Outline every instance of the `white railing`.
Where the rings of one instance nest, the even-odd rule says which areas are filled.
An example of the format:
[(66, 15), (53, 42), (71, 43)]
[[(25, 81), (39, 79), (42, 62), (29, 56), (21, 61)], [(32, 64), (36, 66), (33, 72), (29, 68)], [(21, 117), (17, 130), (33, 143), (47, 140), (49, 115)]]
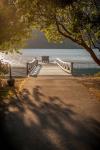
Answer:
[(67, 62), (63, 61), (58, 58), (56, 60), (57, 65), (61, 68), (61, 69), (70, 74), (73, 74), (73, 62)]
[(38, 64), (38, 60), (37, 59), (33, 59), (33, 60), (27, 63), (27, 75), (29, 75), (29, 74)]

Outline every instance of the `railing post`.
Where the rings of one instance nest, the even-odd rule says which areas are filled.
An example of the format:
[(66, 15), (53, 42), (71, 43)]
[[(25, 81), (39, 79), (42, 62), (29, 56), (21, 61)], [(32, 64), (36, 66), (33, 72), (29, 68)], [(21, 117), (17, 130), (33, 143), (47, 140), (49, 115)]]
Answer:
[(73, 62), (71, 62), (71, 73), (73, 76)]
[(11, 64), (9, 64), (9, 80), (8, 78), (7, 82), (10, 87), (13, 87), (15, 83), (15, 80), (12, 76), (12, 71)]
[(9, 78), (12, 79), (12, 75), (11, 64), (9, 66)]
[(26, 69), (27, 77), (29, 72), (28, 69), (28, 62), (26, 65)]
[(36, 59), (36, 66), (38, 66), (38, 59)]

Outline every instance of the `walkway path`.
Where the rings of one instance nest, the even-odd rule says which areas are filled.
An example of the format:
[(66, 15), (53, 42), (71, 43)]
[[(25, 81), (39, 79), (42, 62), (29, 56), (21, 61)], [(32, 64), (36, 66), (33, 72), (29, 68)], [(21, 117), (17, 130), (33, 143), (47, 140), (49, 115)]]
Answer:
[(8, 110), (5, 121), (5, 126), (6, 136), (4, 137), (9, 137), (9, 144), (11, 142), (12, 146), (14, 150), (81, 150), (94, 150), (99, 149), (100, 143), (99, 145), (100, 139), (100, 102), (90, 95), (85, 87), (76, 80), (69, 77), (61, 76), (40, 76), (36, 78), (29, 77), (25, 82), (23, 86), (23, 89), (19, 96), (18, 95), (12, 98), (9, 105)]
[(40, 64), (42, 65), (38, 65), (38, 67), (34, 70), (31, 72), (31, 76), (38, 75), (38, 76), (45, 75), (55, 75), (53, 76), (57, 75), (60, 76), (61, 75), (66, 76), (71, 75), (61, 69), (57, 64)]
[(39, 75), (68, 75), (68, 73), (67, 73), (60, 68), (59, 66), (55, 65), (43, 65), (42, 69), (40, 71)]

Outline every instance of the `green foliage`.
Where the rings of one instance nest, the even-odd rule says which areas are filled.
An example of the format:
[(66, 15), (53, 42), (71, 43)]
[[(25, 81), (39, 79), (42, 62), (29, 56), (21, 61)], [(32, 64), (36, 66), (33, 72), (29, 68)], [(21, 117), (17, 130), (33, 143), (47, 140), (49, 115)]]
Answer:
[[(59, 1), (54, 2), (56, 1), (40, 0), (42, 1), (36, 0), (31, 0), (31, 2), (27, 0), (17, 0), (16, 2), (16, 6), (17, 6), (20, 13), (23, 17), (24, 19), (25, 17), (29, 24), (29, 25), (33, 27), (33, 29), (38, 29), (44, 32), (48, 40), (54, 42), (61, 41), (68, 36), (80, 42), (82, 39), (88, 43), (88, 45), (90, 44), (92, 45), (92, 41), (94, 41), (94, 42), (98, 41), (99, 34), (100, 28), (99, 23), (97, 23), (99, 19), (99, 15), (97, 10), (95, 6), (91, 0), (85, 0), (81, 1), (81, 0), (74, 1), (70, 1), (70, 3), (65, 2), (67, 3), (65, 4), (63, 0), (61, 4), (65, 7), (60, 7), (61, 5), (59, 5)], [(66, 34), (66, 36), (65, 37), (60, 34), (59, 33), (57, 26), (57, 22), (62, 33)], [(63, 24), (64, 28), (62, 26)], [(89, 34), (90, 36), (87, 35)]]
[(48, 41), (59, 42), (63, 42), (64, 38), (68, 38), (82, 46), (87, 49), (88, 52), (92, 50), (93, 46), (97, 48), (98, 47), (94, 44), (99, 41), (100, 37), (100, 27), (99, 22), (100, 18), (100, 14), (95, 3), (94, 4), (94, 0), (72, 0), (68, 1), (62, 0), (61, 1), (57, 0), (26, 0), (14, 0), (12, 5), (3, 5), (5, 6), (0, 9), (0, 27), (1, 25), (0, 32), (0, 48), (1, 50), (10, 51), (12, 52), (22, 47), (26, 40), (30, 37), (32, 33), (32, 29), (38, 29), (43, 32), (44, 32), (46, 37), (47, 37)]
[(27, 39), (30, 37), (32, 29), (29, 26), (27, 22), (23, 19), (21, 18), (24, 16), (21, 16), (15, 6), (9, 5), (2, 5), (4, 6), (0, 8), (0, 51), (11, 52), (16, 51), (22, 47)]
[(97, 77), (100, 77), (100, 72), (98, 72), (93, 76)]
[(4, 63), (0, 61), (0, 75), (8, 74), (9, 70), (9, 65), (6, 63), (5, 65)]
[[(7, 5), (7, 4), (1, 9), (0, 10), (0, 19), (2, 23), (0, 26), (1, 26), (0, 45), (0, 49), (6, 50), (7, 49), (12, 50), (10, 51), (16, 50), (23, 46), (23, 43), (30, 37), (32, 28), (34, 29), (38, 29), (44, 32), (48, 40), (54, 42), (63, 41), (65, 37), (61, 35), (58, 30), (57, 26), (57, 22), (61, 31), (62, 32), (68, 36), (72, 38), (77, 39), (77, 41), (81, 41), (80, 37), (82, 38), (89, 43), (90, 37), (88, 37), (88, 31), (90, 34), (92, 33), (91, 39), (92, 38), (94, 42), (94, 38), (98, 40), (100, 28), (99, 23), (95, 26), (95, 23), (99, 20), (98, 13), (96, 8), (91, 0), (85, 0), (81, 1), (81, 0), (66, 1), (66, 3), (62, 0), (61, 2), (57, 1), (49, 0), (19, 0), (14, 0), (14, 5)], [(64, 30), (64, 28), (60, 25), (64, 26), (66, 30)]]

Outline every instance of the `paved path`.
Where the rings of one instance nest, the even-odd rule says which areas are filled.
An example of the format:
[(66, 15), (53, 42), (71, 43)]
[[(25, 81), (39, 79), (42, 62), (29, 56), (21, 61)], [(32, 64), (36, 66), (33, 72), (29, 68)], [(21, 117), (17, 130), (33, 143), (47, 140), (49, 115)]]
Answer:
[(69, 77), (59, 76), (40, 76), (42, 77), (33, 78), (31, 77), (27, 79), (23, 85), (23, 89), (19, 96), (17, 95), (11, 99), (8, 109), (6, 111), (5, 126), (4, 126), (6, 134), (5, 137), (9, 137), (9, 144), (11, 140), (12, 149), (17, 150), (81, 150), (94, 150), (99, 149), (100, 135), (100, 102), (90, 95), (85, 87), (76, 80)]

